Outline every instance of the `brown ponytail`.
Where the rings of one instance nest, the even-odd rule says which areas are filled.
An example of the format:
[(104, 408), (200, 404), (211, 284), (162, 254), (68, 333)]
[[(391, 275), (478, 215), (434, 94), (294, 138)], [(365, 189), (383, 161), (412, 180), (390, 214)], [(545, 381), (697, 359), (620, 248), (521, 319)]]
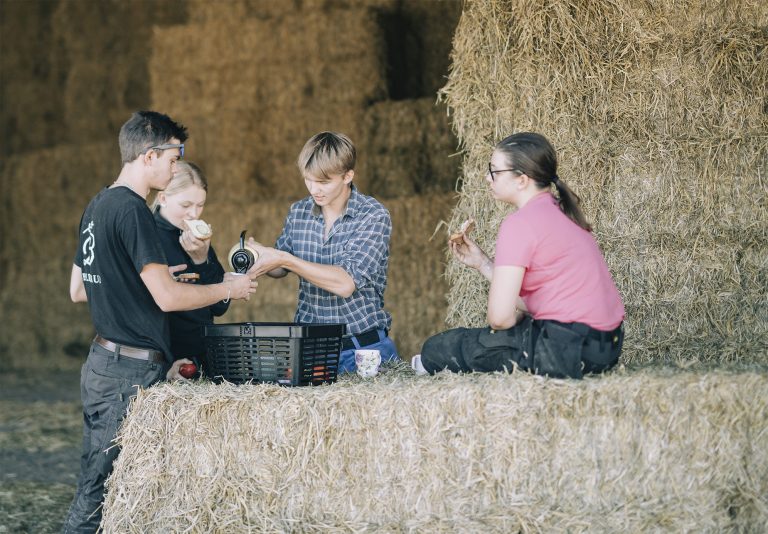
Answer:
[(580, 198), (557, 176), (557, 156), (554, 148), (544, 136), (531, 132), (521, 132), (507, 137), (497, 144), (496, 149), (505, 155), (510, 168), (514, 168), (533, 179), (541, 190), (554, 184), (557, 191), (559, 207), (572, 221), (582, 228), (588, 231), (593, 230), (580, 208)]

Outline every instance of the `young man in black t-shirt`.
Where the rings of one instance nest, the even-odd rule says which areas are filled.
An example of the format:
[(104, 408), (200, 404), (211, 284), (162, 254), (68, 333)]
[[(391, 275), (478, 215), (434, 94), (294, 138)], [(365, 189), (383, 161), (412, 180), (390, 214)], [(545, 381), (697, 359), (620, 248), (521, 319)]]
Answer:
[(96, 532), (100, 523), (104, 484), (118, 452), (111, 444), (131, 398), (139, 387), (147, 387), (163, 379), (183, 379), (179, 373), (180, 365), (191, 361), (183, 359), (174, 362), (170, 347), (167, 312), (194, 309), (231, 299), (248, 299), (258, 283), (247, 276), (226, 275), (223, 283), (197, 286), (175, 282), (170, 271), (182, 270), (184, 266), (168, 267), (146, 197), (151, 189), (163, 190), (171, 179), (175, 163), (183, 154), (186, 129), (163, 114), (146, 111), (135, 113), (121, 128), (119, 138), (123, 167), (116, 181), (98, 193), (87, 206), (80, 222), (78, 246), (71, 275), (70, 292), (73, 302), (88, 302), (97, 335), (92, 344), (81, 374), (81, 390), (84, 420), (84, 438), (77, 492), (62, 532)]

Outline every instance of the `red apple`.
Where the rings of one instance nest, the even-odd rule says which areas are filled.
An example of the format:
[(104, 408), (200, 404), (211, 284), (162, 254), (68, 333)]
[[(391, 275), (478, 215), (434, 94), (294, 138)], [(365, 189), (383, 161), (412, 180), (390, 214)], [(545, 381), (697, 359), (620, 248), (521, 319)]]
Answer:
[(182, 364), (179, 368), (179, 374), (185, 378), (189, 379), (193, 377), (197, 373), (197, 368), (195, 364), (191, 363), (187, 364)]

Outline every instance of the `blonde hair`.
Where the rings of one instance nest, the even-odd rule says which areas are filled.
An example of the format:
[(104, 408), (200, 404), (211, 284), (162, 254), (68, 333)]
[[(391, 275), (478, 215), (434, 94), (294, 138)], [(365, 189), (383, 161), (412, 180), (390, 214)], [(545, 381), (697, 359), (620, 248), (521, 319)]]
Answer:
[[(208, 184), (207, 179), (202, 170), (194, 163), (184, 160), (180, 160), (176, 162), (175, 171), (171, 180), (166, 188), (161, 192), (167, 195), (176, 194), (192, 186), (197, 186), (208, 192)], [(151, 210), (154, 212), (159, 205), (159, 191), (150, 205)]]
[(346, 135), (332, 132), (320, 132), (307, 141), (300, 153), (297, 160), (297, 165), (303, 177), (323, 177), (328, 178), (332, 175), (343, 175), (348, 171), (354, 169), (356, 161), (356, 151), (354, 145)]

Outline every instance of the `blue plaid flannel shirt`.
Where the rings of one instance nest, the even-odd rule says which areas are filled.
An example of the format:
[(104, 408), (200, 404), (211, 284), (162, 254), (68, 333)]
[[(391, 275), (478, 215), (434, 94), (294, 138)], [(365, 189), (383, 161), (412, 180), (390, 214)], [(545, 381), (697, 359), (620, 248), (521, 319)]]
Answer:
[(347, 334), (356, 335), (372, 329), (390, 329), (391, 315), (384, 310), (384, 292), (386, 287), (390, 240), (392, 229), (390, 214), (383, 205), (373, 198), (362, 194), (352, 184), (352, 191), (344, 213), (335, 221), (327, 239), (323, 241), (324, 217), (310, 196), (293, 204), (286, 219), (282, 233), (277, 239), (275, 248), (310, 262), (341, 267), (353, 278), (356, 289), (350, 297), (344, 298), (314, 285), (300, 277), (298, 305), (295, 317), (296, 323), (335, 323), (347, 325)]

